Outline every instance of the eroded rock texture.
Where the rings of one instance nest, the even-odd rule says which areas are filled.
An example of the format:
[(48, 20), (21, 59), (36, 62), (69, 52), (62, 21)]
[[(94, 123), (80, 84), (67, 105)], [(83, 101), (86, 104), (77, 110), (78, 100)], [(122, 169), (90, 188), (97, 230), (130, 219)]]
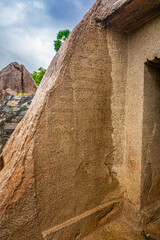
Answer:
[(30, 95), (28, 95), (22, 96), (18, 95), (16, 96), (12, 95), (5, 97), (4, 101), (0, 105), (0, 153), (1, 153), (4, 146), (7, 141), (19, 122), (22, 120), (26, 113), (31, 103), (34, 96), (34, 94)]
[[(5, 240), (71, 240), (86, 239), (103, 240), (108, 239), (115, 240), (130, 239), (144, 240), (145, 236), (142, 231), (148, 232), (154, 238), (159, 239), (159, 206), (158, 197), (154, 197), (154, 202), (144, 202), (142, 195), (146, 176), (142, 164), (147, 168), (147, 164), (151, 160), (142, 160), (142, 145), (148, 141), (145, 133), (143, 136), (144, 91), (146, 78), (144, 78), (144, 65), (148, 58), (153, 60), (153, 54), (158, 53), (160, 32), (157, 30), (153, 45), (151, 40), (155, 29), (159, 29), (160, 25), (159, 17), (135, 32), (124, 33), (126, 28), (115, 30), (115, 20), (112, 28), (111, 19), (118, 15), (117, 22), (124, 16), (130, 4), (135, 3), (133, 14), (137, 14), (138, 9), (144, 13), (153, 9), (148, 7), (149, 1), (142, 1), (142, 5), (137, 1), (102, 1), (97, 2), (71, 34), (52, 61), (37, 91), (29, 110), (8, 141), (1, 155), (4, 166), (0, 174), (0, 239)], [(158, 168), (152, 182), (158, 184)], [(144, 208), (150, 204), (150, 213)], [(105, 24), (110, 20), (110, 28)], [(159, 2), (154, 0), (155, 4), (159, 7)], [(154, 174), (154, 167), (146, 173), (150, 171)], [(143, 23), (149, 19), (144, 17)], [(159, 102), (157, 99), (149, 102)], [(149, 130), (149, 134), (155, 133)], [(156, 123), (160, 123), (156, 118)]]
[[(111, 219), (120, 213), (122, 206), (122, 196), (116, 176), (112, 171), (112, 154), (114, 149), (112, 141), (112, 127), (110, 102), (112, 85), (111, 76), (111, 63), (108, 51), (105, 30), (101, 25), (96, 25), (91, 11), (73, 32), (68, 40), (53, 60), (43, 81), (27, 114), (9, 140), (3, 152), (4, 168), (1, 172), (2, 191), (6, 194), (2, 197), (1, 216), (1, 239), (55, 239), (73, 239), (79, 236), (83, 237), (97, 226), (105, 223), (107, 219)], [(8, 146), (12, 146), (8, 152)]]
[(24, 66), (25, 65), (21, 65), (16, 62), (12, 62), (14, 63), (10, 63), (7, 67), (3, 68), (0, 72), (0, 102), (2, 102), (5, 96), (10, 95), (10, 93), (8, 90), (8, 89), (13, 91), (12, 94), (15, 93), (23, 93), (32, 94), (36, 92), (37, 86), (34, 80), (31, 75), (28, 71)]

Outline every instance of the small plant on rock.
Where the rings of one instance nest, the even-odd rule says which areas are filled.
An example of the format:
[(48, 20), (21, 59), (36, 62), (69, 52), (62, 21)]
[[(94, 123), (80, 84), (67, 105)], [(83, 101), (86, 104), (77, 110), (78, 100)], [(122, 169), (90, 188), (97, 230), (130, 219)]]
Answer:
[(70, 34), (70, 30), (66, 29), (68, 30), (59, 31), (57, 35), (57, 40), (54, 41), (54, 48), (56, 51), (57, 52), (61, 46), (62, 44), (66, 39), (69, 35)]

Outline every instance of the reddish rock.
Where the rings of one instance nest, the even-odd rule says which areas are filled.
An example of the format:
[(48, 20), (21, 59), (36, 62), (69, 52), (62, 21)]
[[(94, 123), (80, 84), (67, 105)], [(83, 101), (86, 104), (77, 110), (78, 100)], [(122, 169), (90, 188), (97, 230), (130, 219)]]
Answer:
[(24, 65), (21, 65), (16, 62), (12, 62), (14, 63), (10, 63), (7, 67), (3, 68), (0, 72), (0, 101), (4, 101), (3, 100), (6, 95), (8, 95), (7, 89), (10, 89), (16, 93), (23, 93), (32, 94), (36, 92), (37, 88), (37, 86), (34, 80), (31, 75), (25, 67)]

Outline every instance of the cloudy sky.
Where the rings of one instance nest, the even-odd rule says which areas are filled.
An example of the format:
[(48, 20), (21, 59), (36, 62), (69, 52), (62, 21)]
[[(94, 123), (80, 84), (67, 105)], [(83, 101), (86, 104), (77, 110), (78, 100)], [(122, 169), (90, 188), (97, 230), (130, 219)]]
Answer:
[(61, 30), (67, 29), (72, 30), (78, 23), (93, 4), (96, 0), (0, 0), (0, 66), (0, 70), (11, 62), (16, 61), (20, 63), (20, 64), (24, 64), (29, 71), (32, 72), (40, 67), (47, 68), (51, 60), (55, 54), (53, 43), (56, 38), (56, 34)]

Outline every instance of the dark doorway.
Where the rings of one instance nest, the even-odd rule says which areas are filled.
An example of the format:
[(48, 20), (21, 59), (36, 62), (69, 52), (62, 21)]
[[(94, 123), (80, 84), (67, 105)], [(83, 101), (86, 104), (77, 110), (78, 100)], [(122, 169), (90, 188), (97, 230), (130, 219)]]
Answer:
[(141, 203), (141, 207), (149, 207), (158, 204), (160, 201), (160, 59), (156, 58), (152, 61), (146, 61), (144, 68), (144, 98), (143, 127), (142, 138), (143, 136), (142, 143), (142, 180)]

